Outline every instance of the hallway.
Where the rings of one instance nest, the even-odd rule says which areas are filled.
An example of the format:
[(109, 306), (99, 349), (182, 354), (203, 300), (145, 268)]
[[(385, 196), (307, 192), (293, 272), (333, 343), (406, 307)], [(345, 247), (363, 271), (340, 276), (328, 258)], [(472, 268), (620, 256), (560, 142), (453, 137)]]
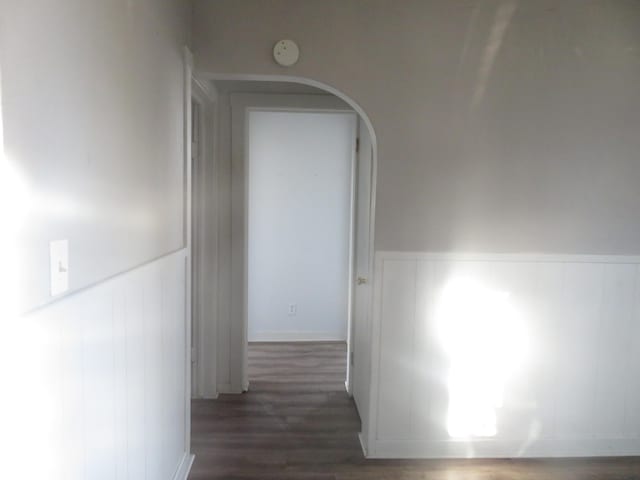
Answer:
[(190, 479), (236, 478), (259, 479), (331, 479), (338, 464), (352, 465), (361, 463), (363, 459), (357, 435), (360, 428), (359, 418), (352, 401), (345, 391), (346, 345), (341, 343), (251, 343), (249, 349), (249, 367), (250, 391), (242, 395), (221, 395), (216, 401), (193, 401), (192, 446), (196, 459)]
[(252, 343), (249, 348), (250, 391), (242, 395), (220, 395), (217, 400), (194, 400), (192, 406), (192, 450), (196, 457), (189, 480), (237, 479), (258, 480), (347, 480), (365, 479), (414, 480), (486, 480), (550, 478), (561, 480), (597, 479), (618, 480), (640, 480), (640, 458), (484, 460), (364, 460), (357, 436), (361, 424), (354, 406), (344, 389), (346, 345), (339, 343)]

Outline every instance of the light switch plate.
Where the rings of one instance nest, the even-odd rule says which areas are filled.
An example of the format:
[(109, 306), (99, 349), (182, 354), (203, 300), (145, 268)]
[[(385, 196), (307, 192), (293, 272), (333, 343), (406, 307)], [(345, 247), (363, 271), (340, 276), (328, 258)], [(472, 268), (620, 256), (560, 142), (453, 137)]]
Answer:
[(69, 265), (68, 240), (64, 240), (50, 241), (50, 284), (51, 296), (56, 296), (68, 290), (69, 274)]

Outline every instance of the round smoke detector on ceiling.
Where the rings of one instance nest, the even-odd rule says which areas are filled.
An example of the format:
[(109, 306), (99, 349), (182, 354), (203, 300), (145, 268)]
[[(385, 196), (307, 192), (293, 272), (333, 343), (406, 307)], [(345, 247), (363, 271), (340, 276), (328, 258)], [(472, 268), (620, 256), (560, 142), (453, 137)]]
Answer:
[(281, 40), (276, 43), (273, 50), (273, 55), (276, 62), (281, 65), (286, 67), (294, 65), (298, 61), (299, 55), (299, 49), (297, 45), (293, 40)]

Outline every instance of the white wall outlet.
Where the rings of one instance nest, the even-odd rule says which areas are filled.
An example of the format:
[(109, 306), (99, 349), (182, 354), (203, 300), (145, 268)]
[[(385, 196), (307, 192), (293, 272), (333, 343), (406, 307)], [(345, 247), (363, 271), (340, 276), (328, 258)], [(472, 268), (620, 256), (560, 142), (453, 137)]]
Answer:
[(297, 304), (289, 304), (288, 309), (288, 314), (289, 316), (293, 316), (297, 314)]
[(50, 288), (51, 296), (56, 296), (68, 290), (69, 270), (68, 240), (65, 240), (50, 241)]

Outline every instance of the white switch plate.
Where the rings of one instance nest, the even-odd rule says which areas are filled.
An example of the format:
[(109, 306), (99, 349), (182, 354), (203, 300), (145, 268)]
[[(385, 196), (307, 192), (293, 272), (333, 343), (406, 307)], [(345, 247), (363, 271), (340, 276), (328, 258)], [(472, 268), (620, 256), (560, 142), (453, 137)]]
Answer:
[(68, 240), (65, 240), (50, 241), (50, 282), (51, 296), (55, 296), (68, 290), (69, 270)]

